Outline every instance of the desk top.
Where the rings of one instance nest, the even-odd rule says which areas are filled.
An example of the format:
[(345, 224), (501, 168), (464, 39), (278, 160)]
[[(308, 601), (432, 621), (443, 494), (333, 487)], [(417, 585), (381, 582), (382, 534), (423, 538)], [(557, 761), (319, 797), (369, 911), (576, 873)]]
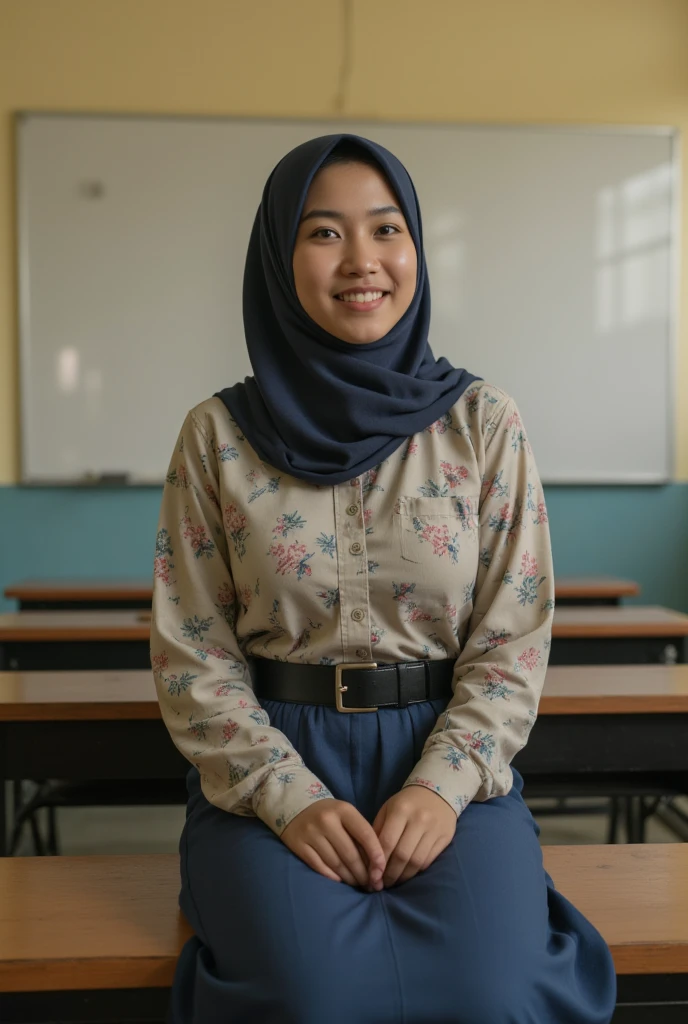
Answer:
[[(145, 671), (82, 671), (40, 672), (0, 672), (0, 722), (5, 721), (139, 719), (159, 719), (160, 713), (152, 673)], [(539, 709), (539, 715), (688, 713), (688, 666), (640, 665), (633, 666), (553, 666), (548, 671)]]
[[(109, 579), (30, 579), (17, 582), (7, 587), (4, 592), (5, 597), (25, 601), (36, 601), (43, 600), (58, 601), (152, 600), (152, 583), (150, 579), (123, 580)], [(601, 576), (597, 577), (562, 577), (555, 580), (556, 598), (574, 598), (603, 599), (636, 596), (640, 593), (640, 585), (634, 581)]]
[(59, 611), (28, 611), (0, 614), (0, 641), (106, 641), (149, 640), (151, 612), (143, 610)]
[(126, 600), (144, 600), (152, 598), (152, 583), (150, 579), (129, 579), (125, 580), (109, 579), (33, 579), (18, 582), (7, 587), (4, 592), (5, 597), (26, 601), (49, 600), (53, 601)]
[(560, 577), (555, 579), (555, 598), (604, 599), (639, 596), (641, 588), (636, 581), (599, 576), (601, 577)]
[(688, 636), (688, 615), (659, 606), (609, 606), (580, 606), (555, 608), (553, 630), (553, 638), (635, 637)]
[[(170, 986), (179, 950), (191, 931), (178, 910), (179, 864), (177, 854), (139, 856), (58, 857), (54, 858), (17, 857), (0, 859), (0, 890), (4, 895), (0, 907), (0, 992), (18, 991)], [(688, 843), (649, 845), (544, 847), (544, 864), (559, 889), (597, 927), (610, 946), (618, 974), (686, 972), (688, 964)]]
[[(29, 611), (0, 614), (0, 641), (11, 641), (148, 640), (151, 612), (143, 610), (117, 610), (113, 611)], [(657, 606), (604, 607), (561, 607), (554, 612), (553, 637), (598, 637), (667, 636), (688, 635), (688, 615)]]

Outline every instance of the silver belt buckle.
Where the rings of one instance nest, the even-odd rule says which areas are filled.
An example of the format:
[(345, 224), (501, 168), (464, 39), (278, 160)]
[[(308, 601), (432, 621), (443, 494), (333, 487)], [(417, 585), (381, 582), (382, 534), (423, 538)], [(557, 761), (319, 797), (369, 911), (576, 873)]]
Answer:
[(335, 689), (336, 707), (339, 712), (347, 713), (364, 712), (375, 712), (379, 709), (375, 707), (358, 708), (344, 706), (342, 698), (342, 694), (348, 690), (347, 686), (342, 684), (342, 673), (344, 670), (367, 669), (375, 669), (378, 667), (377, 663), (345, 663), (335, 665)]

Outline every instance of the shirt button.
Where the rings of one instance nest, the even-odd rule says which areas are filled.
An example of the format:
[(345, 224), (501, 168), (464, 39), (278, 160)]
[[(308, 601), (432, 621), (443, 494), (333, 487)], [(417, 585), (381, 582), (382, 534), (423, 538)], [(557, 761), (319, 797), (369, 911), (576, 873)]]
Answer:
[(350, 547), (350, 552), (355, 555), (361, 554), (363, 550), (362, 544), (358, 542), (353, 542)]
[(356, 654), (359, 659), (365, 660), (369, 659), (369, 652), (366, 650), (361, 648), (356, 650)]
[(354, 608), (351, 614), (352, 619), (357, 622), (362, 622), (365, 617), (365, 611), (360, 608)]
[(355, 516), (359, 510), (359, 506), (356, 504), (352, 504), (347, 507), (346, 511), (349, 516)]

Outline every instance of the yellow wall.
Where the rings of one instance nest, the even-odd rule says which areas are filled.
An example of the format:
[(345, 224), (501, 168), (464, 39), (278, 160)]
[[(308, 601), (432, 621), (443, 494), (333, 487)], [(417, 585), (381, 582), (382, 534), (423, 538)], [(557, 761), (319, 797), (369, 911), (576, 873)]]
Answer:
[[(12, 113), (22, 109), (331, 117), (336, 112), (342, 51), (344, 0), (0, 0), (0, 483), (15, 482), (18, 471), (17, 340)], [(401, 120), (425, 120), (666, 124), (688, 130), (688, 0), (374, 0), (349, 0), (353, 16), (352, 60), (343, 109), (344, 115)], [(677, 477), (688, 481), (688, 314), (684, 299), (680, 324)], [(682, 213), (682, 250), (688, 243), (688, 213)], [(688, 160), (682, 188), (687, 196)]]

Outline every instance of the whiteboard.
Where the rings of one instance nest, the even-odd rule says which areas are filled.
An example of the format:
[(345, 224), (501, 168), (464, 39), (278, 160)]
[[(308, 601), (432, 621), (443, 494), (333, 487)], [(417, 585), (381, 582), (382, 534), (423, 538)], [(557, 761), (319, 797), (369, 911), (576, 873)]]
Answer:
[(32, 114), (17, 117), (22, 477), (28, 483), (76, 483), (124, 473), (131, 484), (161, 482), (185, 411), (214, 392), (251, 373), (243, 336), (241, 294), (245, 250), (265, 179), (284, 152), (312, 136), (344, 130), (368, 136), (388, 147), (406, 164), (416, 184), (422, 207), (433, 303), (430, 341), (434, 351), (505, 389), (519, 404), (545, 483), (659, 483), (671, 478), (676, 333), (677, 137), (669, 128), (591, 128), (488, 126)]

